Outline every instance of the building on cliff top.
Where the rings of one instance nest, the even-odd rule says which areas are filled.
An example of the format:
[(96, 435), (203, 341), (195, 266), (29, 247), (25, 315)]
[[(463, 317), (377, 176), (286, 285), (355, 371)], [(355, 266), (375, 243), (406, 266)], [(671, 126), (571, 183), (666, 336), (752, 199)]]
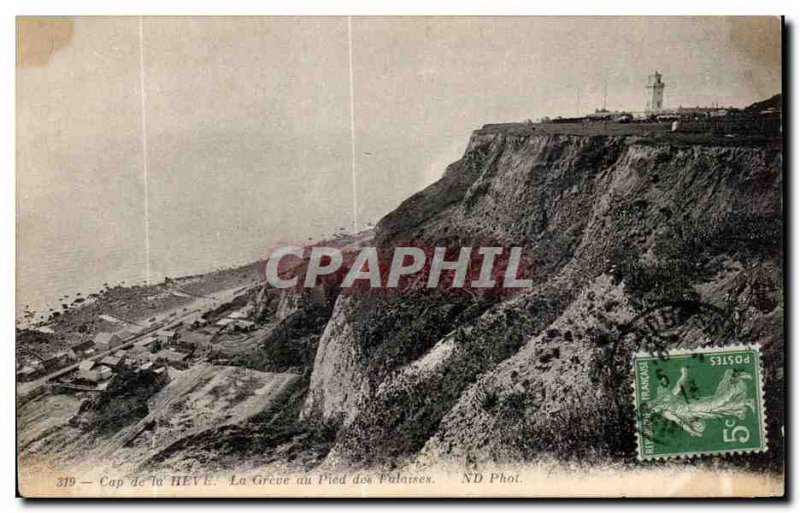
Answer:
[(645, 110), (646, 114), (652, 114), (661, 112), (664, 108), (663, 103), (663, 96), (665, 85), (662, 80), (662, 76), (657, 70), (653, 74), (649, 75), (646, 87), (647, 91), (647, 101)]

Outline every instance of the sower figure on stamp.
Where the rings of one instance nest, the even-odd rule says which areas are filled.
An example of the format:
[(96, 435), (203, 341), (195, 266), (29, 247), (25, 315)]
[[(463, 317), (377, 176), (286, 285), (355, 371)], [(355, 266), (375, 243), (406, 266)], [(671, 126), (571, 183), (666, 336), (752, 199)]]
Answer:
[(727, 369), (724, 374), (713, 395), (691, 400), (685, 389), (688, 376), (688, 367), (682, 367), (680, 377), (671, 391), (667, 386), (660, 386), (657, 392), (658, 396), (651, 404), (652, 410), (680, 426), (691, 435), (697, 437), (702, 436), (706, 426), (704, 421), (714, 419), (731, 416), (744, 419), (749, 408), (755, 414), (755, 398), (747, 398), (747, 388), (744, 380), (754, 379), (748, 372), (738, 372), (733, 369)]

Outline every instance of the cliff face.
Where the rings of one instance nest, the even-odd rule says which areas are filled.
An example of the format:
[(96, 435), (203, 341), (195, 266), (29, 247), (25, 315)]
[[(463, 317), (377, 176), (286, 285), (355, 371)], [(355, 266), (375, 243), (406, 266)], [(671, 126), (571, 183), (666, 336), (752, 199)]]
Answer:
[(375, 244), (389, 246), (413, 239), (432, 245), (475, 246), (489, 240), (532, 249), (534, 288), (511, 295), (474, 295), (422, 289), (389, 295), (352, 291), (340, 294), (318, 346), (301, 419), (319, 421), (336, 429), (336, 439), (328, 460), (368, 465), (453, 458), (460, 462), (526, 460), (542, 456), (564, 458), (590, 453), (617, 460), (632, 460), (634, 439), (629, 376), (630, 355), (653, 336), (640, 333), (643, 315), (679, 320), (663, 327), (668, 348), (760, 342), (765, 359), (771, 452), (763, 458), (768, 465), (780, 460), (783, 374), (782, 225), (782, 154), (779, 146), (670, 145), (641, 138), (526, 135), (484, 130), (475, 132), (463, 157), (449, 167), (441, 180), (415, 195), (382, 220), (376, 228)]

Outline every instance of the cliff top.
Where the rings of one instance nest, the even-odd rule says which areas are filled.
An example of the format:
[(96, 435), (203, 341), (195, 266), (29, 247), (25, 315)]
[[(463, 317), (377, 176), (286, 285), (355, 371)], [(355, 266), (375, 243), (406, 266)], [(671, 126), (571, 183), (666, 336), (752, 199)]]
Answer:
[(781, 140), (781, 95), (776, 95), (771, 98), (751, 105), (741, 110), (732, 110), (725, 117), (679, 121), (675, 131), (673, 131), (673, 120), (657, 120), (623, 122), (585, 118), (559, 119), (543, 122), (517, 122), (493, 124), (487, 124), (474, 132), (478, 135), (501, 134), (521, 136), (542, 135), (596, 136), (615, 137), (637, 137), (655, 142), (679, 145), (754, 146), (779, 144)]
[(782, 140), (780, 132), (762, 131), (758, 130), (750, 133), (727, 133), (707, 131), (671, 131), (671, 122), (648, 122), (626, 123), (594, 121), (596, 122), (547, 123), (528, 123), (522, 122), (514, 123), (488, 124), (475, 131), (475, 135), (503, 134), (520, 136), (549, 135), (561, 135), (591, 137), (636, 137), (646, 142), (662, 143), (681, 146), (690, 145), (723, 146), (765, 146), (779, 144)]

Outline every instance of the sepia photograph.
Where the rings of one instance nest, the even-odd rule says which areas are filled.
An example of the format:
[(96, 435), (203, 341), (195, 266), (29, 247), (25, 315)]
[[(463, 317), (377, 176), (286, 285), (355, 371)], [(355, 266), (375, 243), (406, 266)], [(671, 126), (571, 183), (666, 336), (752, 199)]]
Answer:
[(771, 16), (379, 16), (22, 15), (15, 17), (15, 254), (14, 317), (16, 494), (31, 498), (783, 498), (787, 463), (784, 135), (787, 119), (784, 79), (785, 19)]

